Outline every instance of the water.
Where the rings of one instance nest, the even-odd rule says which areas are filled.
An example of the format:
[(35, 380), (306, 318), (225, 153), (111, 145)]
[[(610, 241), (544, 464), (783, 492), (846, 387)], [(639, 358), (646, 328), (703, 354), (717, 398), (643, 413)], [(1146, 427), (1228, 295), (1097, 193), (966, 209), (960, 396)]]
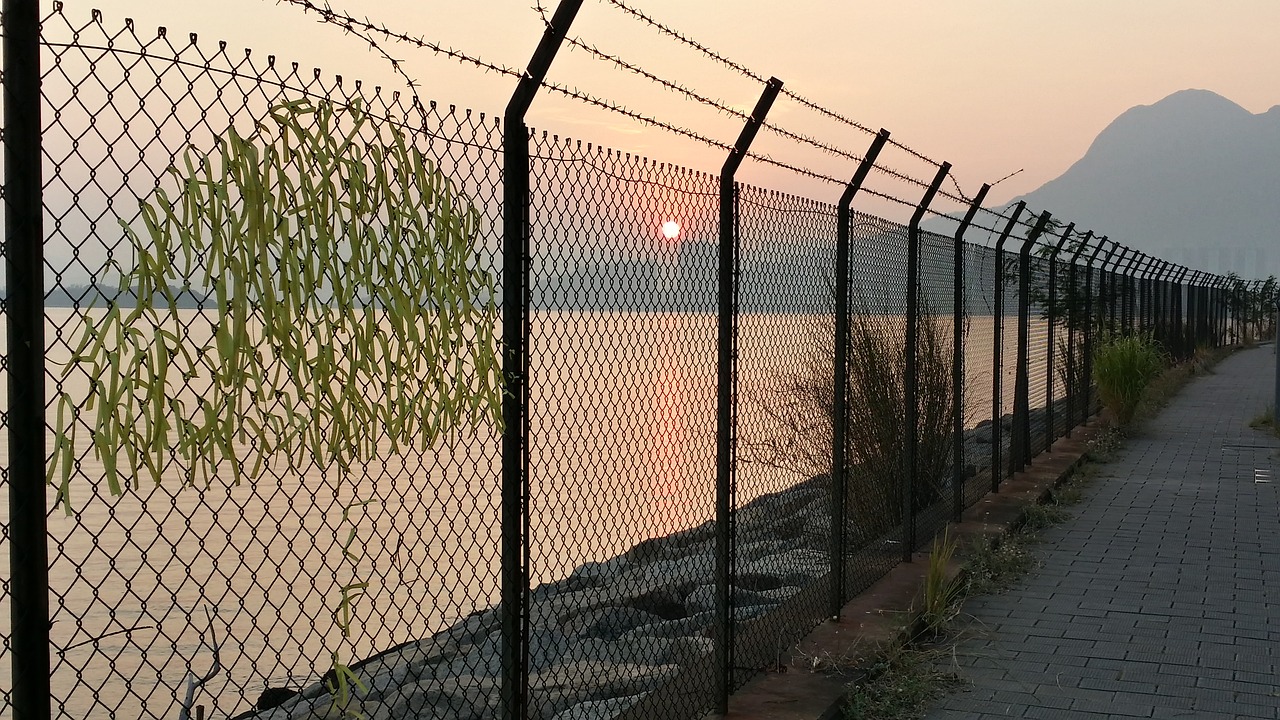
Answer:
[[(183, 486), (172, 466), (164, 481), (111, 497), (105, 486), (101, 461), (85, 452), (72, 479), (75, 514), (67, 517), (49, 494), (50, 609), (55, 717), (175, 718), (189, 668), (202, 675), (213, 665), (212, 639), (219, 641), (222, 670), (196, 697), (216, 718), (242, 711), (265, 685), (306, 685), (330, 665), (332, 652), (348, 662), (436, 631), (475, 610), (495, 605), (498, 596), (499, 441), (490, 433), (453, 439), (428, 449), (395, 452), (383, 441), (374, 460), (344, 474), (301, 458), (298, 467), (276, 462), (257, 482), (236, 485), (224, 474), (205, 487)], [(563, 577), (583, 562), (609, 558), (642, 541), (707, 521), (714, 514), (716, 318), (708, 314), (609, 314), (546, 312), (533, 316), (530, 399), (531, 569), (534, 584)], [(821, 322), (812, 316), (751, 314), (742, 321), (740, 430), (746, 443), (770, 432), (763, 404), (804, 365)], [(973, 319), (967, 344), (969, 425), (990, 416), (990, 317)], [(82, 320), (72, 310), (50, 309), (48, 313), (49, 398)], [(747, 464), (739, 469), (740, 503), (805, 479), (802, 474)], [(367, 581), (368, 589), (352, 599), (351, 637), (341, 637), (342, 586)], [(183, 311), (195, 342), (210, 320), (196, 311)], [(0, 682), (9, 685), (8, 654), (0, 655)], [(1005, 394), (1012, 393), (1012, 363), (1006, 362)], [(7, 631), (8, 596), (2, 596), (0, 614)], [(73, 381), (65, 388), (75, 396), (86, 387)]]

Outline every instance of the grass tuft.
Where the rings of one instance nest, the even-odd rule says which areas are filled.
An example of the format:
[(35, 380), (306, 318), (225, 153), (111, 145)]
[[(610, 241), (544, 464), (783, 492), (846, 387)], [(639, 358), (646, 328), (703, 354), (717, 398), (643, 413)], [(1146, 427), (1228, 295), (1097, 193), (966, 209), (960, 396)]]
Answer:
[(1280, 424), (1277, 424), (1275, 406), (1268, 406), (1266, 410), (1253, 418), (1249, 423), (1251, 428), (1270, 432), (1280, 438)]
[(928, 636), (937, 636), (956, 615), (964, 593), (964, 585), (961, 579), (950, 572), (951, 562), (958, 544), (947, 528), (933, 543), (926, 571), (923, 594), (923, 605), (920, 618), (922, 633)]
[(1119, 425), (1126, 426), (1132, 422), (1148, 385), (1158, 377), (1167, 364), (1165, 356), (1158, 346), (1149, 336), (1136, 334), (1110, 337), (1100, 345), (1096, 352), (1094, 362), (1094, 377), (1103, 403), (1111, 412)]
[(846, 720), (897, 720), (922, 718), (936, 699), (968, 684), (958, 673), (943, 670), (938, 667), (948, 651), (944, 649), (923, 650), (906, 647), (898, 647), (885, 654), (868, 672), (867, 676), (848, 696), (844, 711)]

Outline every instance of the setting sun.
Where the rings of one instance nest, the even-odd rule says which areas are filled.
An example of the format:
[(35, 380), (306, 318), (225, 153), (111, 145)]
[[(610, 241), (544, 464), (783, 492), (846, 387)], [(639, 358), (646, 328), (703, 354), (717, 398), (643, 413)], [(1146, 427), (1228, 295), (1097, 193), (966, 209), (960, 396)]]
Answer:
[(669, 240), (674, 240), (680, 235), (681, 227), (679, 223), (673, 220), (667, 220), (662, 224), (661, 229), (664, 237)]

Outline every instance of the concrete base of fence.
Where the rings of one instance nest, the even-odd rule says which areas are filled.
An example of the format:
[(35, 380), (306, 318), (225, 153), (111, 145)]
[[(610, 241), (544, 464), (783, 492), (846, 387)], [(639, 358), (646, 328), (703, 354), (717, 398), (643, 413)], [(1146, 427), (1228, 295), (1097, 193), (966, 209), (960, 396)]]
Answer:
[[(887, 645), (902, 642), (918, 620), (912, 609), (919, 606), (929, 554), (920, 551), (911, 563), (898, 565), (876, 584), (844, 605), (839, 621), (824, 622), (793, 647), (789, 657), (780, 657), (777, 667), (756, 677), (731, 697), (728, 715), (711, 714), (706, 717), (730, 720), (835, 720), (840, 717), (850, 684), (862, 677)], [(958, 574), (965, 561), (963, 553), (979, 539), (995, 540), (1017, 528), (1028, 506), (1045, 502), (1052, 489), (1067, 479), (1083, 461), (1090, 440), (1098, 431), (1096, 416), (1089, 424), (1075, 429), (1072, 438), (1059, 439), (1049, 450), (1035, 457), (1030, 467), (1003, 483), (1000, 493), (990, 493), (964, 513), (962, 522), (950, 528), (959, 541), (951, 572)]]

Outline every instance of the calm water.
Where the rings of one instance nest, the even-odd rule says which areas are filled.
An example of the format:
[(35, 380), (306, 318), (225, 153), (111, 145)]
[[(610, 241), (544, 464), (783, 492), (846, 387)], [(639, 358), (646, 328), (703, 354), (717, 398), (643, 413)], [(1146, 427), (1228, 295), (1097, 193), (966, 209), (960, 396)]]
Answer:
[[(68, 517), (49, 495), (49, 540), (55, 717), (175, 718), (188, 666), (203, 675), (212, 664), (208, 613), (224, 670), (196, 697), (216, 717), (239, 712), (265, 685), (307, 684), (328, 666), (332, 651), (348, 662), (432, 632), (498, 599), (498, 438), (462, 437), (423, 451), (395, 452), (384, 442), (373, 461), (344, 474), (302, 460), (296, 469), (281, 461), (253, 484), (219, 476), (207, 487), (183, 487), (177, 475), (112, 498), (101, 480), (103, 464), (87, 451), (73, 476), (75, 515)], [(715, 317), (706, 315), (549, 313), (534, 316), (531, 379), (531, 563), (534, 583), (561, 578), (582, 562), (611, 557), (636, 543), (711, 519), (714, 499)], [(820, 322), (807, 316), (751, 315), (742, 319), (740, 431), (746, 442), (769, 432), (760, 404), (803, 365)], [(971, 323), (967, 353), (970, 425), (990, 416), (990, 316)], [(49, 310), (49, 397), (71, 350), (60, 338), (77, 339), (81, 320), (70, 310)], [(805, 479), (801, 475), (746, 464), (739, 472), (740, 502)], [(352, 637), (341, 639), (335, 619), (346, 583), (368, 581), (368, 591), (353, 599)], [(197, 339), (209, 329), (209, 318), (191, 310), (183, 320)], [(8, 654), (0, 655), (0, 683), (9, 686)], [(0, 627), (8, 631), (8, 597), (2, 596)], [(353, 559), (341, 547), (354, 528)], [(66, 387), (74, 396), (86, 387), (74, 378)], [(1006, 392), (1012, 392), (1012, 363), (1006, 362)]]

